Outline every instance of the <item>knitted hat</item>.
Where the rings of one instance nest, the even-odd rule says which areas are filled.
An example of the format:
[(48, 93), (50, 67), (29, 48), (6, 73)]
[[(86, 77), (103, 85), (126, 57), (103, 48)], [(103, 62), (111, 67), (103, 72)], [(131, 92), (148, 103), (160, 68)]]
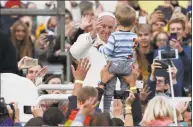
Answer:
[(5, 8), (10, 8), (14, 6), (20, 6), (21, 4), (20, 0), (8, 0), (5, 4)]

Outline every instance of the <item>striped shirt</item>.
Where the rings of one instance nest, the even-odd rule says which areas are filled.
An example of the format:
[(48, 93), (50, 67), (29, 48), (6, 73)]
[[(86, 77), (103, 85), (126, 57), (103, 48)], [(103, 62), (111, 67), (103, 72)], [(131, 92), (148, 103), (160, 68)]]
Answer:
[(128, 56), (132, 56), (133, 54), (133, 48), (134, 44), (133, 39), (137, 37), (138, 36), (134, 33), (130, 32), (119, 31), (118, 31), (111, 33), (111, 34), (106, 44), (102, 46), (100, 46), (99, 51), (99, 52), (105, 54), (103, 55), (107, 55), (109, 61), (110, 60), (127, 60), (128, 58)]

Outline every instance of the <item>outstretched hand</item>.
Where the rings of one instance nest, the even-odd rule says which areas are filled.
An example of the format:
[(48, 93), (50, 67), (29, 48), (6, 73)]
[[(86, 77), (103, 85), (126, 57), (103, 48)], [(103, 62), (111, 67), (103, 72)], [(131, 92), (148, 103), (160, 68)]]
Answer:
[(116, 118), (120, 118), (122, 116), (123, 112), (123, 106), (122, 108), (123, 105), (120, 99), (114, 99), (113, 106), (113, 116)]
[(127, 98), (125, 102), (127, 108), (128, 105), (130, 107), (135, 99), (135, 96), (133, 92), (130, 92), (130, 94), (128, 98)]
[(84, 16), (83, 16), (81, 21), (80, 28), (84, 30), (88, 27), (92, 25), (92, 17), (90, 15), (86, 15)]
[(46, 67), (48, 66), (44, 67), (41, 69), (36, 73), (36, 77), (42, 77), (42, 78), (46, 75), (48, 71), (48, 67)]
[(30, 68), (32, 66), (26, 66), (23, 64), (27, 61), (29, 61), (33, 60), (33, 58), (26, 56), (22, 58), (18, 63), (18, 69), (21, 70), (26, 68)]
[(140, 92), (140, 100), (144, 102), (152, 91), (150, 91), (150, 88), (146, 85)]
[(109, 80), (113, 78), (114, 74), (112, 74), (109, 72), (109, 68), (111, 64), (111, 62), (109, 62), (108, 64), (107, 62), (107, 66), (106, 64), (101, 71), (101, 81), (106, 84)]
[(100, 29), (101, 27), (102, 29), (102, 19), (100, 18), (101, 19), (96, 20), (98, 19), (94, 20), (96, 19), (91, 20), (93, 21), (93, 30), (91, 32), (91, 36), (93, 39), (96, 38), (97, 33)]
[(89, 69), (90, 69), (91, 65), (90, 63), (89, 65), (89, 60), (87, 58), (81, 59), (80, 60), (78, 63), (78, 65), (76, 71), (73, 65), (71, 65), (72, 72), (75, 79), (75, 80), (79, 80), (83, 81), (85, 78)]

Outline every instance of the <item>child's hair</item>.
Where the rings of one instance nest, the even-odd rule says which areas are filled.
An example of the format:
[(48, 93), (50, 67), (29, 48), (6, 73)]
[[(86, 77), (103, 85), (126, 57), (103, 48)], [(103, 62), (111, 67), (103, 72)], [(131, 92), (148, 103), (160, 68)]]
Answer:
[(77, 98), (77, 100), (83, 103), (85, 103), (85, 101), (91, 97), (96, 97), (98, 100), (98, 92), (94, 87), (88, 86), (84, 86), (86, 87), (81, 88), (78, 93)]
[(152, 33), (152, 30), (150, 25), (148, 24), (140, 24), (135, 28), (137, 29), (135, 29), (137, 34), (139, 34), (139, 32), (146, 31), (150, 33)]
[(119, 24), (125, 27), (129, 27), (133, 25), (136, 19), (136, 13), (135, 11), (131, 6), (127, 5), (120, 5), (122, 6), (118, 6), (116, 9), (115, 15)]

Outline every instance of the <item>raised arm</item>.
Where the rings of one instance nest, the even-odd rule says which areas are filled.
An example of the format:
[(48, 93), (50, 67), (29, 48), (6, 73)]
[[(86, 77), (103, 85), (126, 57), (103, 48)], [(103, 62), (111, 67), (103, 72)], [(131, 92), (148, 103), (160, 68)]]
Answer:
[(81, 59), (79, 58), (87, 57), (88, 53), (88, 52), (92, 46), (92, 45), (94, 42), (94, 41), (91, 37), (90, 33), (85, 33), (87, 34), (81, 34), (78, 38), (76, 42), (71, 46), (70, 51), (70, 52), (75, 59), (79, 61)]

